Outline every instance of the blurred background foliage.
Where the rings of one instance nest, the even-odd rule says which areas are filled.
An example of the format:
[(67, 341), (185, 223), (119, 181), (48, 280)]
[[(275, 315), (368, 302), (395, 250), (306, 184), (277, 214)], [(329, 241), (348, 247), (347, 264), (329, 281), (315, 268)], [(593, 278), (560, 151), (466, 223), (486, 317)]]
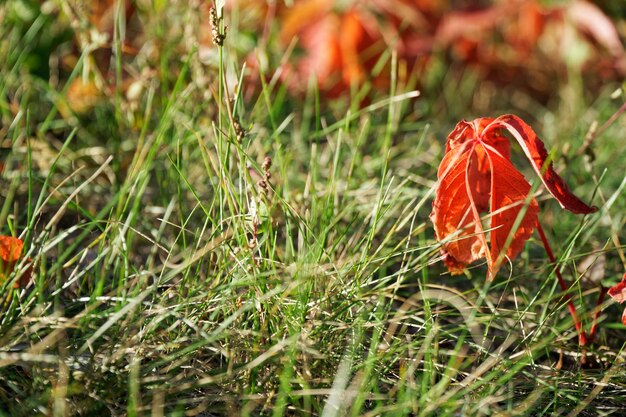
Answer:
[[(392, 73), (396, 90), (421, 89), (433, 108), (422, 108), (419, 117), (444, 116), (452, 118), (469, 108), (479, 113), (506, 102), (529, 112), (534, 104), (554, 106), (564, 85), (581, 83), (583, 93), (592, 96), (610, 80), (621, 81), (626, 74), (626, 59), (622, 42), (626, 29), (626, 6), (620, 1), (550, 1), (528, 0), (499, 1), (369, 0), (345, 1), (315, 0), (288, 1), (234, 0), (225, 2), (229, 52), (240, 65), (229, 72), (233, 90), (242, 89), (247, 102), (258, 97), (262, 80), (279, 79), (289, 95), (304, 95), (314, 87), (324, 97), (350, 100), (355, 97), (364, 104), (377, 94), (388, 95)], [(20, 63), (16, 75), (28, 72), (53, 88), (59, 86), (68, 107), (61, 113), (84, 115), (101, 99), (121, 92), (131, 102), (149, 80), (159, 79), (165, 88), (177, 78), (182, 58), (197, 47), (199, 63), (209, 68), (218, 66), (217, 49), (213, 47), (209, 19), (210, 1), (193, 0), (185, 8), (176, 1), (59, 1), (11, 0), (3, 8), (3, 38), (24, 39), (21, 48), (8, 51), (5, 46), (17, 44), (5, 41), (1, 56), (8, 68)], [(4, 89), (15, 101), (32, 91), (26, 84)], [(202, 87), (210, 88), (214, 73), (189, 74)], [(457, 103), (437, 102), (436, 97), (453, 91)], [(245, 62), (243, 84), (236, 77)]]

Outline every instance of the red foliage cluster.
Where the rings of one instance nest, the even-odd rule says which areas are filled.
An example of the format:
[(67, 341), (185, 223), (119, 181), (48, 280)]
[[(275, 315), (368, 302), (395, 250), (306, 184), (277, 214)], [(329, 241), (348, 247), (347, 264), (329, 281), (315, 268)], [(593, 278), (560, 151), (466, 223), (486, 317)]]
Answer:
[(534, 0), (493, 1), (485, 7), (485, 1), (466, 1), (463, 8), (455, 6), (459, 2), (424, 0), (355, 0), (346, 4), (327, 0), (301, 0), (288, 7), (279, 2), (273, 12), (280, 23), (280, 45), (285, 50), (296, 40), (295, 55), (284, 64), (283, 76), (292, 90), (301, 91), (306, 89), (311, 79), (315, 79), (321, 91), (334, 96), (368, 79), (376, 85), (387, 85), (388, 69), (371, 74), (377, 65), (388, 65), (390, 51), (395, 50), (406, 74), (427, 69), (433, 55), (446, 56), (452, 61), (458, 61), (476, 68), (486, 77), (500, 83), (524, 82), (531, 91), (545, 93), (553, 88), (552, 77), (568, 73), (567, 68), (574, 68), (606, 78), (626, 76), (626, 60), (624, 49), (614, 24), (598, 7), (584, 0), (579, 0), (561, 6), (547, 7)]
[[(276, 70), (293, 93), (303, 93), (314, 81), (325, 96), (335, 97), (361, 86), (367, 81), (384, 92), (388, 91), (392, 50), (398, 58), (398, 76), (401, 81), (415, 79), (420, 83), (436, 61), (433, 57), (443, 58), (449, 63), (457, 62), (475, 69), (484, 77), (500, 85), (516, 85), (541, 98), (553, 93), (555, 79), (562, 79), (573, 69), (602, 80), (626, 76), (626, 56), (615, 25), (598, 7), (586, 0), (577, 0), (563, 5), (546, 7), (538, 0), (467, 0), (462, 2), (446, 0), (354, 0), (343, 2), (328, 0), (301, 0), (290, 2), (279, 0), (232, 0), (226, 2), (226, 8), (235, 8), (242, 19), (239, 28), (258, 34), (260, 49), (269, 43), (287, 53), (280, 63), (274, 61), (269, 71)], [(115, 75), (111, 64), (116, 12), (123, 12), (126, 35), (122, 50), (125, 56), (132, 56), (141, 48), (144, 30), (141, 16), (142, 8), (133, 0), (98, 0), (75, 10), (72, 20), (89, 22), (102, 36), (102, 43), (92, 54), (103, 80), (113, 82)], [(79, 113), (91, 108), (100, 95), (112, 92), (78, 76), (68, 90), (68, 101), (73, 111)], [(201, 44), (213, 48), (209, 10), (216, 2), (204, 0), (198, 3), (200, 25), (198, 37)], [(76, 51), (63, 60), (68, 68), (74, 67), (80, 53)], [(124, 91), (140, 76), (124, 74)], [(258, 55), (256, 51), (249, 54), (248, 68), (256, 68)], [(85, 49), (84, 33), (75, 39), (77, 49)]]

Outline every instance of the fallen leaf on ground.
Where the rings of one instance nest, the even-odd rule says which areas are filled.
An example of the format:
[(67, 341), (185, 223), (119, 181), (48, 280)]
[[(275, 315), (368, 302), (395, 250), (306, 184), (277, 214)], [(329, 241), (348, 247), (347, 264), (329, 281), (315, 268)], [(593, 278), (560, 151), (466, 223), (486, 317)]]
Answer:
[[(543, 143), (526, 123), (515, 115), (504, 115), (497, 118), (480, 118), (471, 122), (461, 121), (447, 138), (446, 151), (438, 171), (439, 187), (436, 194), (431, 215), (437, 240), (443, 243), (442, 249), (444, 262), (453, 274), (462, 272), (466, 266), (480, 259), (486, 258), (488, 267), (487, 279), (493, 279), (505, 258), (514, 259), (519, 253), (537, 225), (538, 205), (534, 197), (530, 195), (531, 187), (524, 177), (510, 162), (510, 143), (501, 131), (505, 128), (518, 142), (547, 189), (564, 208), (575, 213), (590, 213), (596, 210), (571, 193), (562, 178), (554, 171)], [(480, 215), (486, 212), (490, 214), (483, 220)]]

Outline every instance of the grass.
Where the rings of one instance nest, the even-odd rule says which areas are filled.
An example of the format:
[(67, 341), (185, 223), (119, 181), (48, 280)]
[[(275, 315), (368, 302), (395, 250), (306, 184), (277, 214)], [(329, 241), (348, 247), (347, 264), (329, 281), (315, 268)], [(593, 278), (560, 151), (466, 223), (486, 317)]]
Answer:
[[(1, 233), (23, 236), (34, 271), (28, 288), (12, 288), (24, 267), (0, 285), (4, 301), (0, 318), (0, 415), (152, 415), (318, 415), (327, 416), (534, 415), (621, 415), (626, 378), (622, 354), (624, 331), (618, 308), (605, 301), (596, 344), (581, 352), (563, 296), (536, 234), (522, 254), (491, 283), (485, 283), (486, 267), (478, 264), (461, 277), (446, 274), (428, 217), (446, 136), (458, 119), (515, 112), (530, 122), (556, 156), (557, 167), (577, 194), (601, 208), (585, 218), (562, 211), (553, 200), (541, 200), (541, 220), (572, 287), (570, 291), (588, 329), (600, 279), (612, 284), (623, 274), (624, 175), (620, 167), (626, 156), (622, 145), (623, 117), (592, 141), (593, 161), (577, 153), (593, 121), (604, 123), (623, 103), (623, 96), (610, 97), (620, 85), (610, 84), (590, 95), (575, 79), (561, 85), (548, 105), (496, 94), (487, 101), (475, 99), (481, 93), (480, 75), (441, 68), (418, 93), (399, 82), (363, 107), (353, 100), (327, 100), (313, 87), (304, 99), (291, 98), (282, 84), (267, 73), (257, 98), (231, 92), (229, 102), (222, 79), (239, 79), (243, 70), (236, 29), (231, 29), (213, 67), (202, 63), (193, 42), (183, 42), (184, 26), (171, 33), (168, 19), (185, 19), (185, 9), (176, 3), (169, 15), (145, 24), (161, 51), (157, 58), (140, 54), (130, 61), (113, 53), (116, 80), (129, 70), (153, 69), (136, 100), (117, 87), (83, 112), (71, 111), (66, 84), (42, 80), (33, 61), (48, 43), (72, 39), (63, 23), (21, 1), (8, 1), (0, 11), (15, 24), (1, 24), (0, 137), (6, 162), (1, 178)], [(93, 58), (83, 53), (72, 71), (60, 71), (63, 81), (83, 77)], [(593, 284), (582, 278), (581, 262), (589, 257), (603, 266)], [(518, 148), (513, 159), (532, 178)], [(246, 134), (237, 138), (234, 119), (240, 120)]]

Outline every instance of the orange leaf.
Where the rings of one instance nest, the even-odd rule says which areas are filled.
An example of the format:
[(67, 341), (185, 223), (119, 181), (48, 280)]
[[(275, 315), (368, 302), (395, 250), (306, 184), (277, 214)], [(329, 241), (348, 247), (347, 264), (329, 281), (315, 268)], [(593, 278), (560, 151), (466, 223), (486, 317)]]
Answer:
[(623, 303), (626, 299), (626, 273), (624, 275), (621, 282), (614, 286), (610, 288), (607, 292), (609, 296), (619, 303)]
[(305, 92), (313, 78), (320, 90), (329, 96), (336, 96), (355, 85), (360, 85), (370, 76), (376, 85), (385, 78), (384, 71), (379, 75), (373, 77), (372, 70), (379, 61), (381, 54), (389, 49), (382, 32), (394, 31), (391, 28), (383, 27), (376, 17), (376, 7), (372, 4), (364, 4), (358, 3), (344, 7), (328, 0), (305, 0), (295, 3), (285, 14), (281, 26), (280, 41), (285, 47), (298, 38), (297, 48), (293, 60), (285, 65), (284, 74), (292, 91)]
[(447, 153), (441, 163), (438, 174), (440, 182), (438, 191), (433, 204), (433, 210), (431, 217), (434, 224), (437, 239), (441, 241), (449, 238), (453, 239), (444, 244), (444, 260), (449, 269), (454, 273), (459, 273), (469, 264), (486, 256), (485, 250), (486, 244), (481, 222), (476, 222), (476, 203), (473, 198), (475, 194), (467, 191), (473, 191), (468, 185), (468, 166), (470, 162), (472, 151), (468, 150), (469, 144), (454, 149)]
[[(616, 285), (612, 287), (607, 291), (608, 295), (620, 304), (626, 301), (626, 274), (624, 274), (621, 282)], [(622, 323), (626, 325), (626, 308), (622, 315)]]
[[(578, 213), (587, 213), (594, 210), (569, 192), (564, 182), (546, 162), (547, 154), (542, 143), (527, 125), (515, 116), (505, 115), (497, 119), (481, 118), (471, 122), (461, 121), (448, 136), (445, 155), (438, 170), (439, 186), (435, 198), (431, 215), (437, 240), (441, 241), (444, 262), (452, 273), (460, 273), (468, 264), (486, 257), (488, 268), (488, 280), (495, 276), (505, 257), (513, 259), (517, 256), (537, 225), (538, 204), (530, 194), (531, 187), (524, 177), (510, 162), (510, 152), (508, 139), (502, 135), (500, 128), (507, 128), (520, 143), (536, 169), (545, 165), (547, 169), (541, 178), (550, 191), (565, 208)], [(490, 212), (485, 219), (481, 219), (481, 213)]]
[[(503, 260), (499, 258), (504, 250), (508, 259), (514, 259), (523, 248), (525, 242), (531, 235), (537, 223), (538, 205), (535, 199), (531, 198), (527, 204), (526, 200), (531, 191), (531, 187), (520, 172), (513, 166), (509, 160), (488, 145), (484, 145), (490, 160), (491, 172), (491, 189), (490, 193), (491, 223), (490, 241), (491, 247), (491, 258), (493, 263), (489, 265), (489, 277), (494, 277)], [(523, 209), (525, 209), (521, 223), (514, 229), (515, 223), (518, 216)], [(508, 243), (509, 235), (512, 239)]]
[[(23, 244), (23, 240), (9, 236), (0, 236), (0, 284), (12, 273), (15, 266), (22, 256)], [(30, 272), (27, 272), (20, 281), (25, 283), (30, 277)], [(16, 283), (14, 287), (18, 288), (18, 283)]]
[(0, 236), (0, 258), (2, 262), (6, 263), (12, 263), (18, 261), (21, 256), (22, 251), (23, 247), (23, 241), (17, 238), (9, 236)]

